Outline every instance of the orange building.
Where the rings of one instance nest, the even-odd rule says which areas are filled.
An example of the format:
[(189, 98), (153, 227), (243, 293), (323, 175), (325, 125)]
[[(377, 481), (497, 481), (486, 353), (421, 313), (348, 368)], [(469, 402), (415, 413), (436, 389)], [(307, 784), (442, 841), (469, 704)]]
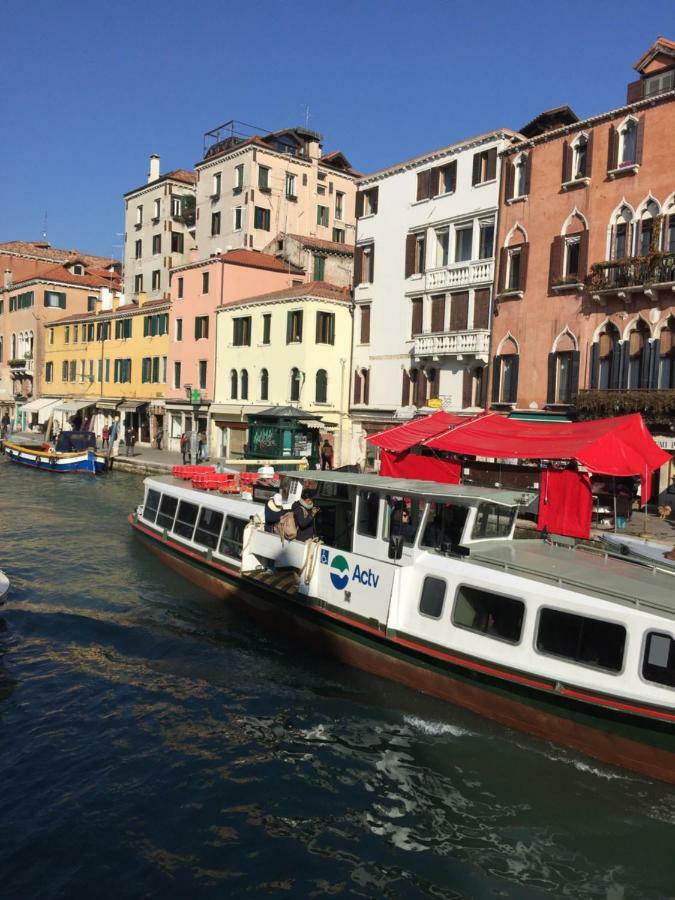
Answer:
[(500, 204), (498, 242), (500, 253), (491, 348), (491, 399), (493, 410), (544, 410), (592, 417), (642, 410), (651, 426), (668, 426), (675, 415), (675, 93), (675, 43), (660, 37), (635, 65), (640, 78), (628, 86), (627, 104), (581, 122), (568, 106), (545, 112), (521, 130), (522, 140), (503, 153), (505, 165)]

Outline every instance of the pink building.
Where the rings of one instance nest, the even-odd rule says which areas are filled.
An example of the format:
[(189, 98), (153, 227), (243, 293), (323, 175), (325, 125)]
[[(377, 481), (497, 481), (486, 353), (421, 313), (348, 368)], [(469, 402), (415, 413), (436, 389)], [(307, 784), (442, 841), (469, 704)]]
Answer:
[[(214, 397), (214, 384), (217, 352), (224, 352), (226, 348), (216, 348), (216, 308), (250, 297), (304, 283), (305, 275), (303, 270), (274, 257), (257, 251), (236, 249), (199, 262), (190, 263), (172, 270), (171, 285), (170, 339), (165, 422), (167, 450), (179, 450), (180, 434), (195, 427), (209, 433), (209, 409)], [(199, 391), (199, 402), (195, 405), (187, 397)]]

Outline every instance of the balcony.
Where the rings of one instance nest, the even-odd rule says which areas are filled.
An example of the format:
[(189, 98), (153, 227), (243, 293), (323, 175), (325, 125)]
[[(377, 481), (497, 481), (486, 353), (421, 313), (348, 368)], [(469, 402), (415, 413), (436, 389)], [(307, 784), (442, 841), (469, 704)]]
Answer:
[(671, 425), (675, 417), (675, 389), (644, 388), (640, 389), (583, 389), (579, 391), (575, 405), (580, 419), (595, 419), (640, 412), (648, 425)]
[(418, 358), (431, 357), (454, 356), (459, 358), (468, 355), (487, 358), (489, 351), (490, 332), (486, 330), (474, 330), (468, 331), (448, 332), (418, 335), (414, 339), (413, 355)]
[(19, 358), (8, 360), (8, 366), (12, 377), (22, 377), (25, 375), (32, 375), (34, 370), (33, 367), (33, 357), (28, 358)]
[(480, 284), (493, 282), (494, 272), (494, 258), (455, 263), (439, 268), (428, 270), (426, 274), (426, 290), (460, 288), (474, 286)]
[(613, 294), (624, 298), (631, 293), (644, 292), (650, 297), (655, 289), (671, 289), (675, 284), (675, 251), (662, 253), (656, 252), (646, 256), (627, 258), (615, 261), (606, 261), (592, 265), (588, 283), (589, 289), (594, 299), (600, 300), (603, 295)]

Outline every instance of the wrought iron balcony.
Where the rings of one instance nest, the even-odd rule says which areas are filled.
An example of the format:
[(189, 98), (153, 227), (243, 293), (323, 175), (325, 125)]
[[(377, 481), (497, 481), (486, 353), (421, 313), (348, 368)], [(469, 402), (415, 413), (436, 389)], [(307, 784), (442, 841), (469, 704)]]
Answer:
[(472, 286), (483, 283), (491, 283), (494, 275), (494, 258), (457, 263), (453, 263), (443, 267), (428, 270), (426, 274), (426, 289), (431, 290), (447, 288), (458, 288)]
[(427, 357), (458, 356), (470, 355), (477, 356), (488, 356), (490, 333), (487, 329), (467, 331), (435, 333), (417, 335), (414, 340), (413, 355), (419, 358)]
[(670, 285), (675, 284), (675, 252), (656, 253), (645, 256), (625, 258), (621, 260), (599, 262), (592, 266), (588, 282), (589, 289), (593, 294), (614, 293)]

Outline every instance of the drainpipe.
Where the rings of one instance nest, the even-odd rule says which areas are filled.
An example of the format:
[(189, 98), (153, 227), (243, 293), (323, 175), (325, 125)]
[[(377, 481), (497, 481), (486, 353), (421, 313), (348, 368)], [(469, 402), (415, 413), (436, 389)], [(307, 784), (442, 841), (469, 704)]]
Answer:
[[(218, 312), (216, 309), (215, 314), (213, 339), (214, 345), (212, 378), (213, 392), (212, 403), (215, 402), (215, 391), (217, 372), (218, 344)], [(221, 275), (220, 284), (219, 307), (223, 306), (224, 286), (224, 261), (221, 253)], [(212, 426), (210, 411), (210, 405), (207, 417), (207, 431), (208, 441), (207, 448), (210, 457), (210, 450)], [(229, 439), (228, 441), (228, 452), (229, 450)]]

